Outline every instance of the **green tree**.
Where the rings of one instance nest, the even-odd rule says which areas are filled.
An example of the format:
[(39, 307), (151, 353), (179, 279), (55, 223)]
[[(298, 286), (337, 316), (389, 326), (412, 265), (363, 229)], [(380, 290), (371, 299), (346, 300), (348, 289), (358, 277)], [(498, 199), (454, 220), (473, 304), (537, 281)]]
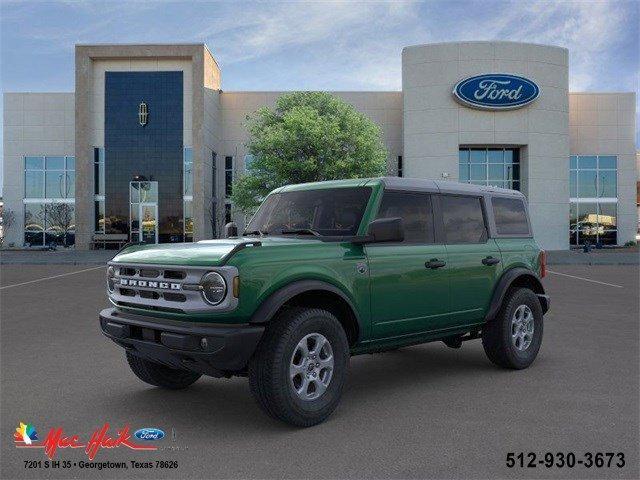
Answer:
[(264, 106), (246, 119), (249, 134), (248, 151), (254, 157), (245, 174), (234, 183), (232, 190), (232, 200), (236, 208), (244, 213), (252, 212), (269, 192), (283, 185), (337, 179), (374, 177), (385, 175), (387, 152), (382, 140), (381, 129), (367, 117), (342, 100), (326, 92), (293, 92), (279, 97), (273, 110)]

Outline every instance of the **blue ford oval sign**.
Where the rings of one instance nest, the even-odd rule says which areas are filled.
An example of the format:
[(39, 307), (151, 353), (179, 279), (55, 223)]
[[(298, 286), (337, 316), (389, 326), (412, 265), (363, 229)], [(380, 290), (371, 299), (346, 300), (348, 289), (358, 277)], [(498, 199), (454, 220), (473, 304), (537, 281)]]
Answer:
[(134, 432), (134, 437), (140, 440), (152, 441), (157, 440), (164, 438), (165, 434), (162, 430), (155, 428), (143, 428)]
[(520, 108), (534, 101), (539, 95), (540, 89), (533, 81), (520, 76), (508, 74), (484, 74), (463, 79), (455, 85), (453, 93), (458, 101), (470, 107), (491, 110), (500, 110)]

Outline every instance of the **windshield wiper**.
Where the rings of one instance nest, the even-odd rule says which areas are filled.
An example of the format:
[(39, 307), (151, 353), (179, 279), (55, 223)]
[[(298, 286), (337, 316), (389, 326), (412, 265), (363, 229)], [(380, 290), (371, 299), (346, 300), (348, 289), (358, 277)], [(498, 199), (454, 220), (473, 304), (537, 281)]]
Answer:
[(268, 234), (268, 232), (267, 231), (255, 230), (250, 230), (252, 231), (247, 231), (243, 232), (243, 236), (254, 235), (258, 235), (263, 236)]
[(313, 235), (319, 237), (323, 236), (320, 233), (315, 230), (306, 228), (301, 228), (299, 229), (289, 229), (291, 230), (284, 229), (279, 233), (284, 234), (302, 234)]

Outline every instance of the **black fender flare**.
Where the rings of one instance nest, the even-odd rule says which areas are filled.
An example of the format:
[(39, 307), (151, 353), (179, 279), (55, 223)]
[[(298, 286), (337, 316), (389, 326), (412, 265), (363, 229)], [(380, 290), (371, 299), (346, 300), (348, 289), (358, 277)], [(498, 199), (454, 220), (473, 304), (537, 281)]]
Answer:
[(263, 324), (269, 322), (283, 305), (292, 298), (302, 293), (310, 291), (325, 291), (336, 295), (346, 302), (350, 309), (358, 325), (358, 337), (363, 331), (363, 327), (361, 319), (353, 303), (347, 295), (338, 287), (330, 283), (318, 280), (299, 280), (288, 284), (282, 287), (271, 294), (265, 299), (252, 315), (249, 323), (254, 324)]
[(540, 301), (543, 312), (544, 314), (549, 310), (550, 302), (549, 298), (546, 294), (543, 286), (537, 274), (531, 270), (523, 267), (515, 267), (504, 272), (495, 286), (490, 305), (487, 313), (485, 317), (485, 321), (490, 321), (497, 315), (501, 307), (504, 298), (508, 290), (515, 281), (519, 279), (526, 279), (526, 281), (534, 286), (534, 292)]

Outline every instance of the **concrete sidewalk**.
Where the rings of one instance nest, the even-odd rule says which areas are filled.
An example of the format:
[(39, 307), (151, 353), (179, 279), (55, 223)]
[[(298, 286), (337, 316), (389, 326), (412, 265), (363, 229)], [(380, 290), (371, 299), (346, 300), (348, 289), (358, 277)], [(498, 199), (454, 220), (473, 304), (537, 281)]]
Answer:
[(585, 253), (581, 250), (563, 250), (547, 251), (547, 261), (549, 265), (640, 265), (640, 253), (637, 247), (629, 247), (627, 248), (605, 249), (598, 250), (594, 249), (589, 253)]
[(116, 254), (117, 250), (102, 250), (78, 251), (71, 249), (62, 249), (53, 251), (6, 250), (0, 252), (0, 265), (37, 265), (58, 264), (81, 265), (97, 265), (104, 264), (112, 258)]

